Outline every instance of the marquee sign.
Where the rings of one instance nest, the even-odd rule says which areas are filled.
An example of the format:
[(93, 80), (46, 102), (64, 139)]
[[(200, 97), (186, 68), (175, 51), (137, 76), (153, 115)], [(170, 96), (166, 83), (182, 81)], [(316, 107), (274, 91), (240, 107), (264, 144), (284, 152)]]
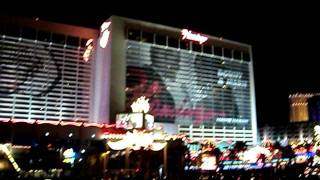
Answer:
[(199, 44), (202, 44), (208, 40), (208, 37), (202, 35), (198, 33), (194, 33), (190, 30), (186, 29), (182, 29), (181, 34), (182, 34), (182, 38), (183, 40), (185, 39), (199, 42)]

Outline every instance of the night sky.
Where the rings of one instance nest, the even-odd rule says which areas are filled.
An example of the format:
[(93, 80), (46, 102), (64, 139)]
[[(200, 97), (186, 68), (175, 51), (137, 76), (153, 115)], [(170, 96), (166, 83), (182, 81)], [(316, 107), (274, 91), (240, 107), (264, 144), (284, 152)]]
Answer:
[[(189, 6), (181, 3), (181, 7), (177, 6), (173, 7), (166, 5), (159, 6), (158, 9), (140, 7), (129, 10), (116, 10), (106, 6), (102, 6), (91, 12), (86, 12), (85, 7), (73, 9), (72, 13), (67, 13), (68, 9), (62, 12), (52, 11), (37, 13), (33, 12), (21, 16), (34, 17), (38, 17), (42, 20), (45, 20), (89, 27), (98, 29), (102, 22), (108, 18), (111, 14), (158, 23), (179, 28), (186, 28), (203, 33), (245, 43), (251, 44), (253, 48), (253, 56), (255, 76), (256, 93), (257, 115), (259, 125), (266, 124), (287, 123), (289, 119), (289, 113), (288, 94), (298, 92), (320, 92), (320, 66), (318, 62), (319, 42), (319, 14), (312, 8), (298, 5), (294, 7), (287, 5), (278, 6), (278, 4), (267, 5), (263, 4), (256, 7), (248, 6), (216, 5), (218, 6)], [(95, 7), (91, 4), (88, 9)], [(51, 13), (55, 15), (47, 15)]]

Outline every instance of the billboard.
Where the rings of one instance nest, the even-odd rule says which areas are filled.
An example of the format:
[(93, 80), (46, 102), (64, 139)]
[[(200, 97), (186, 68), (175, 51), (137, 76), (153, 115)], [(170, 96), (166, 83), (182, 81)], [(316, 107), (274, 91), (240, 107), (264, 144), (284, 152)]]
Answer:
[[(153, 116), (149, 114), (137, 113), (120, 113), (116, 115), (116, 127), (119, 128), (131, 129), (136, 128), (143, 128), (143, 124), (145, 123), (145, 128), (148, 129), (154, 128), (153, 127), (154, 123), (154, 118)], [(145, 119), (145, 122), (144, 121)]]
[(174, 123), (182, 125), (188, 125), (192, 124), (197, 125), (214, 125), (233, 126), (238, 125), (251, 127), (250, 122), (251, 118), (249, 70), (249, 62), (221, 57), (212, 55), (147, 43), (127, 40), (127, 61), (126, 98), (127, 110), (130, 110), (130, 104), (140, 96), (145, 96), (150, 99), (150, 114), (154, 115), (156, 122), (161, 122)]

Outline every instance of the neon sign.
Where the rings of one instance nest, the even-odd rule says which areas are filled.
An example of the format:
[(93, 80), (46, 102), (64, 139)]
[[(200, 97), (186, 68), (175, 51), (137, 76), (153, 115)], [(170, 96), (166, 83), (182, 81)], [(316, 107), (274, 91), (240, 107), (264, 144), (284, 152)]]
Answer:
[(202, 44), (208, 40), (208, 37), (198, 34), (200, 33), (195, 34), (197, 33), (192, 33), (192, 31), (191, 30), (183, 29), (182, 28), (181, 34), (182, 32), (182, 37), (183, 41), (185, 39), (199, 42), (199, 44)]
[(108, 42), (109, 37), (110, 33), (109, 28), (108, 30), (109, 26), (110, 28), (111, 22), (104, 22), (101, 26), (101, 37), (99, 42), (100, 46), (100, 47), (105, 48)]
[(93, 46), (93, 39), (89, 39), (86, 44), (86, 49), (83, 55), (83, 60), (86, 62), (88, 62), (90, 58), (91, 52), (92, 54)]

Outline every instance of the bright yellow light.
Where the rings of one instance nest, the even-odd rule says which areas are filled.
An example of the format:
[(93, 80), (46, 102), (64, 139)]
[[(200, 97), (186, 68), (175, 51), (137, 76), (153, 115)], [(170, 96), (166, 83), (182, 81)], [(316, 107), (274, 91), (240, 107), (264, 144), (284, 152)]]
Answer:
[(167, 144), (167, 142), (162, 143), (158, 142), (156, 143), (152, 143), (150, 147), (151, 150), (155, 151), (159, 151), (163, 149)]
[(102, 152), (101, 157), (106, 157), (109, 153), (110, 155), (110, 151), (108, 151), (103, 153)]
[(9, 167), (9, 163), (7, 161), (1, 160), (0, 161), (0, 171), (6, 169), (10, 168)]
[(212, 170), (216, 169), (216, 157), (214, 156), (203, 156), (202, 159), (202, 163), (200, 167), (203, 170)]
[(7, 146), (9, 145), (6, 145), (0, 144), (0, 151), (3, 151), (4, 152), (11, 163), (16, 171), (18, 172), (22, 171), (21, 170), (17, 164), (12, 156), (10, 151), (9, 150)]
[(125, 140), (115, 141), (117, 142), (108, 141), (107, 143), (110, 148), (114, 150), (122, 150), (128, 147), (129, 147), (129, 143), (128, 141), (124, 139)]
[(119, 141), (113, 142), (115, 141), (108, 141), (107, 143), (111, 149), (116, 150), (122, 150), (126, 148), (129, 148), (134, 150), (138, 150), (142, 148), (145, 149), (150, 149), (154, 151), (158, 151), (162, 149), (166, 146), (167, 142), (155, 142), (155, 140), (164, 140), (165, 136), (161, 136), (164, 139), (160, 139), (159, 135), (148, 132), (134, 130), (131, 134), (131, 132), (127, 132), (123, 139)]
[(140, 112), (140, 113), (142, 112), (147, 113), (149, 111), (150, 107), (149, 102), (148, 103), (149, 99), (145, 99), (147, 98), (145, 96), (141, 96), (141, 97), (136, 100), (136, 101), (132, 103), (131, 108), (132, 108), (132, 112)]
[(320, 134), (320, 126), (318, 125), (317, 124), (314, 128), (315, 134)]

